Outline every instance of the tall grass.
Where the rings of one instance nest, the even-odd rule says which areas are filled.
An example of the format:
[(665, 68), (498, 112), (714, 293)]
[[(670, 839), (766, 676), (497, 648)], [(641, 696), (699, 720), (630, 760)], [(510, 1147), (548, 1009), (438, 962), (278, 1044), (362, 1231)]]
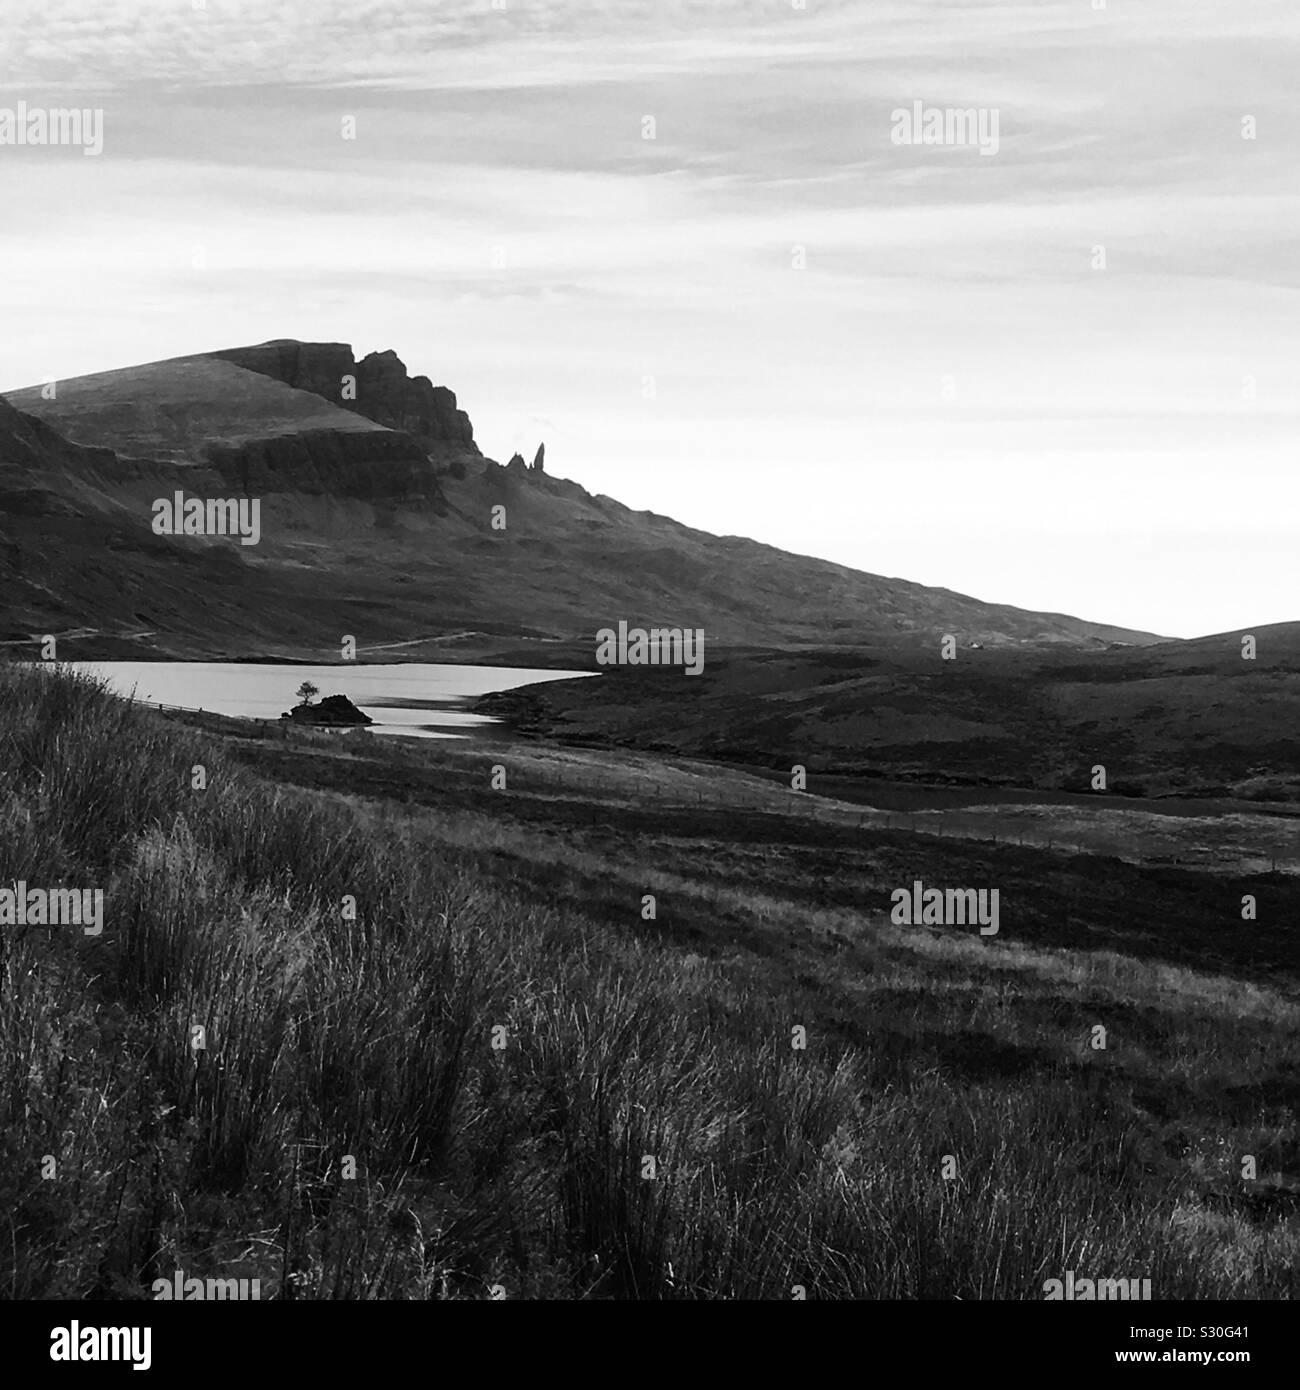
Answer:
[[(1193, 1175), (1150, 1164), (1119, 1111), (1099, 1109), (1096, 1092), (1044, 1073), (966, 1086), (937, 1071), (897, 1069), (897, 1040), (833, 1047), (801, 1002), (656, 941), (547, 904), (461, 846), (431, 841), (418, 817), (377, 817), (336, 797), (280, 791), (231, 763), (209, 742), (65, 673), (0, 668), (0, 885), (103, 887), (107, 924), (97, 939), (68, 928), (0, 928), (0, 1204), (10, 1217), (0, 1248), (0, 1291), (12, 1298), (147, 1297), (150, 1281), (173, 1274), (258, 1277), (279, 1298), (481, 1297), (498, 1284), (512, 1297), (734, 1298), (845, 1297), (1035, 1298), (1068, 1268), (1105, 1277), (1151, 1277), (1159, 1297), (1280, 1297), (1295, 1293), (1296, 1221), (1286, 1214), (1214, 1213), (1199, 1201)], [(792, 1025), (811, 1024), (808, 1049), (791, 1047)]]

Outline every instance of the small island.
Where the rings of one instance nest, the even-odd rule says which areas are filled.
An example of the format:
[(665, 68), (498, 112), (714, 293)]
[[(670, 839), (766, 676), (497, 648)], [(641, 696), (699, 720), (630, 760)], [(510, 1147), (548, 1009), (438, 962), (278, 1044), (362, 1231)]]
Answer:
[(354, 726), (369, 725), (375, 722), (342, 694), (331, 695), (313, 703), (319, 692), (319, 688), (309, 682), (304, 682), (297, 691), (300, 702), (289, 711), (282, 713), (281, 718), (301, 723), (319, 726)]

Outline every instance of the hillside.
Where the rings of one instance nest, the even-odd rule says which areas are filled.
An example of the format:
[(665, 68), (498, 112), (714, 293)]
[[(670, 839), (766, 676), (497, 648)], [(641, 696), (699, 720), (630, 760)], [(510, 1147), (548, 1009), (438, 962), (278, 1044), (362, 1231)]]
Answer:
[[(945, 632), (990, 646), (1032, 643), (1098, 650), (1115, 641), (1144, 644), (1154, 636), (1062, 615), (1036, 613), (799, 556), (737, 537), (716, 537), (648, 512), (636, 512), (559, 477), (483, 458), (453, 393), (407, 371), (392, 352), (356, 359), (348, 345), (280, 342), (166, 361), (60, 382), (52, 402), (36, 388), (12, 392), (0, 424), (3, 638), (18, 643), (36, 632), (85, 630), (69, 655), (305, 656), (336, 650), (341, 634), (353, 633), (362, 652), (469, 630), (518, 641), (562, 641), (590, 653), (596, 628), (619, 621), (704, 628), (710, 647), (864, 643), (929, 644)], [(229, 539), (156, 537), (150, 529), (152, 501), (180, 489), (200, 497), (256, 496), (261, 500), (261, 542), (250, 548)], [(492, 528), (497, 506), (504, 506), (505, 530)]]
[(1097, 763), (1107, 768), (1107, 789), (1129, 795), (1237, 796), (1260, 801), (1300, 801), (1300, 623), (1256, 626), (1256, 657), (1244, 661), (1240, 633), (1091, 653), (1023, 648), (962, 650), (949, 662), (936, 649), (909, 651), (893, 646), (727, 654), (707, 663), (684, 700), (680, 672), (623, 667), (596, 681), (566, 681), (483, 697), (479, 710), (509, 717), (521, 731), (580, 744), (627, 747), (716, 758), (786, 771), (795, 764), (832, 776), (887, 778), (975, 787), (1029, 787), (1088, 793)]

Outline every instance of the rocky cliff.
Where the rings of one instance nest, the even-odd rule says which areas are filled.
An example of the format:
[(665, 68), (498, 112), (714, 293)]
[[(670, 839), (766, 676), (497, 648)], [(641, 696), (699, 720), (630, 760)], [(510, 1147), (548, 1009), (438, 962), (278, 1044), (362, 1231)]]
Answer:
[(394, 351), (375, 352), (358, 361), (349, 345), (340, 343), (304, 343), (292, 340), (279, 340), (255, 346), (219, 351), (209, 356), (274, 378), (292, 387), (319, 395), (331, 403), (362, 415), (390, 429), (406, 432), (420, 443), (426, 455), (440, 462), (476, 460), (481, 457), (468, 415), (457, 407), (456, 397), (449, 388), (433, 385), (427, 376), (411, 377)]
[(347, 432), (323, 429), (207, 446), (206, 460), (233, 490), (250, 496), (290, 491), (308, 495), (332, 495), (372, 501), (422, 502), (440, 514), (446, 510), (446, 499), (421, 444), (405, 432), (371, 431)]

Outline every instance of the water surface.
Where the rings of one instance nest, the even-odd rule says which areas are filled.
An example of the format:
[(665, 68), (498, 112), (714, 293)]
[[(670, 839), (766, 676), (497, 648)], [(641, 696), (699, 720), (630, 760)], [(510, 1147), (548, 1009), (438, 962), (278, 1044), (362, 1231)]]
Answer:
[(163, 662), (105, 661), (59, 663), (69, 668), (101, 676), (115, 692), (149, 703), (243, 717), (275, 719), (299, 702), (296, 691), (305, 680), (318, 687), (321, 697), (342, 693), (374, 720), (371, 732), (447, 738), (472, 736), (473, 731), (499, 722), (457, 707), (478, 696), (523, 685), (593, 675), (588, 672), (435, 663), (294, 665), (212, 662)]

